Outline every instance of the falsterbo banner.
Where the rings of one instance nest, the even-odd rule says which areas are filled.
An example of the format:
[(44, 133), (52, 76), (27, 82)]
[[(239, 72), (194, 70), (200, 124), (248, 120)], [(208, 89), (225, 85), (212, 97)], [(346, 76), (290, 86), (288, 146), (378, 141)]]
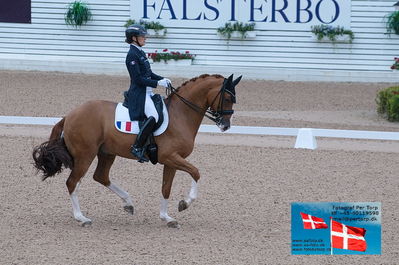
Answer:
[(282, 29), (308, 30), (313, 25), (328, 24), (350, 28), (351, 1), (345, 0), (131, 0), (131, 15), (132, 19), (139, 20), (157, 21), (165, 26), (174, 27), (196, 27), (200, 28), (209, 27), (218, 27), (222, 26), (227, 22), (233, 22), (256, 23), (256, 29), (284, 30)]
[(326, 255), (348, 255), (381, 254), (381, 203), (377, 202), (296, 202), (291, 204), (291, 253), (294, 255), (307, 255), (311, 254)]

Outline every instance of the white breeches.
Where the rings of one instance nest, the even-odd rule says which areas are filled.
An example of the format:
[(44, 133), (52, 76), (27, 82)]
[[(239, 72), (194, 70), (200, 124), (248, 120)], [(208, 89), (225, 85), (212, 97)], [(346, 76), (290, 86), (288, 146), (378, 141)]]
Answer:
[(145, 105), (144, 112), (147, 117), (153, 116), (155, 119), (157, 123), (159, 118), (159, 117), (154, 104), (151, 98), (152, 94), (153, 96), (154, 94), (151, 87), (147, 87), (146, 92)]

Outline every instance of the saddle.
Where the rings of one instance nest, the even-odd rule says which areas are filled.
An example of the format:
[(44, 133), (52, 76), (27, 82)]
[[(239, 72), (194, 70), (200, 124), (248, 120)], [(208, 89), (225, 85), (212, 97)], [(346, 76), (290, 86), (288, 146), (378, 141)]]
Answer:
[[(155, 125), (154, 132), (148, 137), (144, 147), (146, 149), (146, 153), (150, 159), (150, 161), (154, 164), (158, 163), (157, 147), (154, 136), (158, 136), (165, 132), (168, 126), (169, 120), (167, 108), (161, 95), (156, 94), (151, 97), (158, 113), (159, 118), (157, 124)], [(138, 134), (142, 125), (143, 121), (131, 121), (130, 118), (127, 103), (126, 92), (125, 94), (125, 99), (124, 103), (118, 103), (115, 112), (115, 126), (117, 130), (123, 133), (132, 134)]]

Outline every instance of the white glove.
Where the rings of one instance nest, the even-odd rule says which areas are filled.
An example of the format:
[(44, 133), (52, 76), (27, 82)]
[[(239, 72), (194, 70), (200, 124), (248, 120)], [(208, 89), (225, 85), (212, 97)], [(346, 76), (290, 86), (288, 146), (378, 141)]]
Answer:
[(170, 79), (166, 78), (163, 78), (168, 82), (168, 86), (171, 86), (172, 84)]
[(164, 79), (159, 80), (158, 82), (158, 86), (162, 86), (166, 88), (168, 88), (169, 84), (170, 84), (170, 80), (164, 78)]

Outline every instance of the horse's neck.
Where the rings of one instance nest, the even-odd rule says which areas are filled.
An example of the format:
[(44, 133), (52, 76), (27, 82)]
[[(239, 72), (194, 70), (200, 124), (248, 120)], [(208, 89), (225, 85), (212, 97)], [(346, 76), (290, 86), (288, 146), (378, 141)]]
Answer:
[[(171, 99), (169, 111), (171, 125), (174, 127), (179, 126), (177, 127), (183, 126), (186, 128), (186, 132), (195, 137), (198, 130), (204, 117), (204, 112), (202, 111), (195, 110), (182, 101), (181, 99), (174, 95)], [(208, 108), (206, 98), (208, 91), (199, 85), (195, 86), (195, 84), (190, 84), (185, 87), (181, 87), (179, 93), (180, 96), (204, 110)]]

